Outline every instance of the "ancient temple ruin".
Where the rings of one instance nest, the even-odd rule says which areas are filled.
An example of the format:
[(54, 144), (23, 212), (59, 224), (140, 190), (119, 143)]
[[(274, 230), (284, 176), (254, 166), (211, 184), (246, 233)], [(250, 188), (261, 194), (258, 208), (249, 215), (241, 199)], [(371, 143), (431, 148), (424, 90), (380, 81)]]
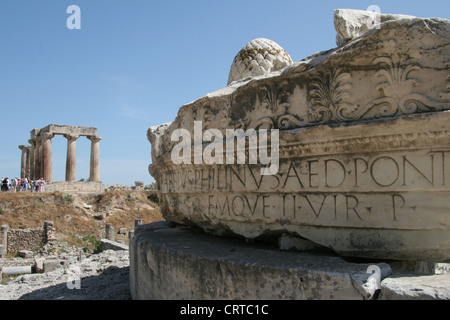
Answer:
[(51, 139), (56, 135), (63, 135), (67, 140), (67, 152), (66, 165), (65, 182), (72, 183), (76, 182), (76, 143), (77, 139), (84, 136), (91, 141), (90, 170), (89, 182), (100, 183), (100, 168), (99, 143), (102, 137), (97, 134), (97, 128), (93, 127), (87, 127), (51, 124), (43, 128), (31, 130), (30, 135), (29, 145), (22, 145), (18, 148), (22, 150), (21, 163), (21, 178), (29, 178), (33, 180), (44, 178), (47, 184), (54, 183), (53, 179), (52, 160), (52, 146)]

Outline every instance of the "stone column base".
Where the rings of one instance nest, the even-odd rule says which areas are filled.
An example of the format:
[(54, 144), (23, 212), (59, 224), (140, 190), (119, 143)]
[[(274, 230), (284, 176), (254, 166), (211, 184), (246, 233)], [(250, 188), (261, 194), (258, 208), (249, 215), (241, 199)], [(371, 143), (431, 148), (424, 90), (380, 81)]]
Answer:
[[(142, 300), (152, 299), (161, 300), (172, 299), (229, 300), (273, 300), (334, 299), (338, 300), (369, 299), (380, 292), (372, 282), (367, 280), (373, 275), (366, 272), (371, 264), (350, 263), (335, 255), (309, 251), (302, 252), (282, 251), (267, 244), (249, 243), (241, 239), (224, 238), (205, 234), (186, 227), (170, 227), (170, 222), (158, 222), (147, 225), (142, 225), (136, 228), (135, 235), (130, 241), (130, 288), (133, 299)], [(391, 269), (388, 264), (378, 263), (381, 273), (381, 279), (391, 274)]]

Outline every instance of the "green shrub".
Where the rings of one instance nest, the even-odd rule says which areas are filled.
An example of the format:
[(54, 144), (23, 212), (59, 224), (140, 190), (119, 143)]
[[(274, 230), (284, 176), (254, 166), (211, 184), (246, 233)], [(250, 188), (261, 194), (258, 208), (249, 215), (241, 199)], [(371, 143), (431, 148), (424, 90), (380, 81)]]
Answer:
[(128, 196), (124, 199), (127, 201), (136, 201), (137, 199), (137, 198), (129, 196), (131, 195), (126, 195)]
[(64, 197), (63, 197), (67, 204), (69, 204), (73, 202), (74, 200), (73, 196), (70, 194), (65, 194)]
[(147, 199), (157, 204), (159, 203), (159, 198), (158, 200), (157, 192), (152, 192), (148, 197), (147, 195)]
[(87, 251), (90, 249), (95, 253), (101, 244), (101, 241), (98, 235), (97, 235), (90, 234), (83, 237), (84, 245), (84, 250)]

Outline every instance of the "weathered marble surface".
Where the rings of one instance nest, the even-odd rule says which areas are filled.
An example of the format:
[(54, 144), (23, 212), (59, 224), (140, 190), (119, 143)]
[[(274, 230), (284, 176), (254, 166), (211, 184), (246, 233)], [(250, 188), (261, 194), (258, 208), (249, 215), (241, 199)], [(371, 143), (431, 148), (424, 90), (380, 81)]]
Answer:
[(248, 43), (238, 54), (235, 58), (231, 67), (228, 81), (228, 85), (235, 81), (238, 81), (250, 77), (261, 76), (276, 71), (278, 71), (294, 63), (288, 53), (280, 46), (272, 40), (262, 38), (258, 38)]
[[(360, 300), (373, 298), (381, 287), (367, 270), (373, 265), (366, 263), (351, 263), (337, 256), (307, 252), (290, 252), (273, 249), (267, 245), (246, 243), (242, 240), (218, 237), (196, 232), (184, 227), (168, 228), (160, 226), (145, 225), (138, 227), (130, 243), (130, 290), (134, 300), (261, 300)], [(385, 263), (378, 263), (380, 282), (393, 273), (390, 266)]]
[(381, 298), (384, 300), (450, 300), (450, 275), (446, 274), (444, 275), (425, 275), (412, 277), (407, 275), (402, 275), (390, 277), (384, 280), (381, 284), (383, 294)]
[(378, 12), (358, 10), (348, 9), (336, 9), (334, 13), (334, 22), (337, 35), (336, 42), (338, 46), (344, 45), (348, 42), (361, 36), (373, 29), (378, 28), (381, 23), (388, 21), (406, 19), (414, 19), (414, 16), (395, 14), (383, 14)]
[[(196, 225), (213, 234), (235, 234), (249, 238), (280, 235), (285, 232), (308, 239), (347, 256), (408, 260), (439, 261), (450, 260), (450, 154), (450, 88), (450, 24), (449, 20), (406, 17), (387, 18), (379, 26), (352, 38), (340, 47), (313, 55), (281, 70), (253, 78), (233, 82), (229, 86), (182, 107), (173, 123), (149, 129), (148, 136), (152, 144), (152, 163), (148, 169), (157, 181), (162, 210), (166, 220)], [(279, 129), (279, 171), (271, 176), (261, 176), (258, 164), (174, 165), (170, 152), (180, 141), (171, 141), (172, 133), (178, 129), (186, 129), (194, 137), (194, 121), (202, 121), (202, 130), (217, 129), (225, 135), (226, 129)]]

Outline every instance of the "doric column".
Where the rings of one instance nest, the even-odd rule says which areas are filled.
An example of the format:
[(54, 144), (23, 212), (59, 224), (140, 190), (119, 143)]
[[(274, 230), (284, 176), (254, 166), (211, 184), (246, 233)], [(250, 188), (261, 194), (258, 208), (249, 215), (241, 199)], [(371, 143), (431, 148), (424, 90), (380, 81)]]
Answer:
[(38, 171), (36, 172), (37, 176), (36, 179), (41, 179), (39, 178), (43, 177), (43, 139), (42, 137), (38, 137), (38, 159), (37, 157)]
[(52, 183), (52, 149), (51, 140), (54, 136), (54, 134), (48, 133), (44, 133), (42, 137), (43, 138), (42, 142), (43, 154), (43, 177), (46, 183)]
[(34, 178), (35, 180), (40, 178), (41, 177), (40, 166), (41, 143), (41, 139), (38, 137), (35, 138), (36, 143), (35, 150), (34, 161), (35, 165), (34, 170)]
[(88, 136), (87, 138), (92, 141), (91, 142), (91, 149), (90, 170), (90, 176), (89, 180), (95, 182), (99, 182), (100, 180), (100, 176), (99, 155), (99, 141), (103, 138), (100, 136)]
[(26, 162), (25, 167), (26, 165), (25, 172), (25, 177), (28, 178), (30, 177), (30, 166), (31, 150), (31, 146), (26, 146)]
[(80, 136), (76, 135), (67, 134), (63, 136), (67, 139), (67, 148), (66, 169), (66, 173), (65, 180), (68, 181), (76, 181), (76, 141), (79, 137)]
[(20, 145), (19, 148), (22, 152), (21, 157), (21, 167), (20, 176), (21, 178), (25, 178), (26, 172), (27, 154), (26, 149), (27, 151), (27, 146), (23, 145)]
[(29, 153), (29, 178), (31, 179), (35, 179), (35, 158), (36, 140), (34, 139), (30, 139), (29, 142), (31, 146)]

